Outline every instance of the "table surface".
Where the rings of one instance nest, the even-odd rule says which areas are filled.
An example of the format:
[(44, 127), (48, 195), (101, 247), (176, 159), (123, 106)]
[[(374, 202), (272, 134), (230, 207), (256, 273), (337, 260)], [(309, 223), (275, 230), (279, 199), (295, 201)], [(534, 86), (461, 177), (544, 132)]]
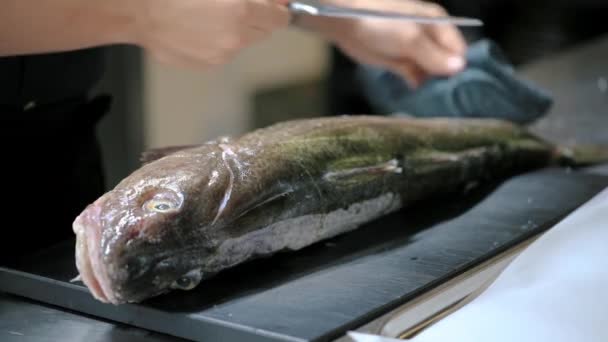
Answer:
[[(608, 124), (608, 58), (608, 36), (555, 56), (545, 59), (524, 67), (520, 71), (523, 76), (543, 86), (552, 92), (556, 100), (551, 112), (546, 118), (542, 119), (532, 127), (535, 132), (553, 141), (572, 142), (598, 142), (608, 144), (608, 135), (604, 132)], [(4, 342), (19, 341), (151, 341), (181, 341), (181, 339), (109, 322), (5, 294), (0, 294), (0, 340)], [(595, 173), (608, 174), (608, 165), (592, 168)]]

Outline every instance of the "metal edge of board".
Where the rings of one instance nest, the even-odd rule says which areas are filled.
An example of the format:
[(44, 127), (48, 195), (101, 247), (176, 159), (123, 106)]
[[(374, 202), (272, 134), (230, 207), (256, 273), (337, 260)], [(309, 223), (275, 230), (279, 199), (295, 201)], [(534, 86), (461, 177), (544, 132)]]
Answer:
[[(191, 339), (204, 331), (205, 336), (208, 336), (210, 341), (223, 340), (262, 342), (275, 341), (298, 342), (305, 342), (305, 340), (289, 336), (247, 327), (209, 318), (199, 319), (196, 326), (189, 321), (184, 321), (183, 327), (175, 327), (175, 320), (168, 319), (171, 313), (149, 307), (127, 304), (118, 306), (110, 305), (100, 306), (90, 294), (86, 288), (52, 279), (28, 273), (0, 267), (0, 282), (6, 292), (63, 308), (116, 322), (130, 325), (147, 330), (151, 326), (158, 326), (157, 332), (187, 339)], [(46, 291), (56, 292), (58, 294), (52, 297), (42, 294)], [(171, 322), (171, 328), (167, 327), (165, 322)], [(168, 333), (168, 331), (177, 331), (181, 333)], [(141, 314), (144, 310), (146, 314)]]

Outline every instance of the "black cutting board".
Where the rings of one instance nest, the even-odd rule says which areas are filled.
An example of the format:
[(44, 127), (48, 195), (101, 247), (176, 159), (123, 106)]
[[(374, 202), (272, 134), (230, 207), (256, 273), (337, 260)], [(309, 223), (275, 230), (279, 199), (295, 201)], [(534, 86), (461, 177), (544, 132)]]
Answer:
[(67, 282), (76, 274), (73, 257), (74, 243), (69, 241), (42, 252), (24, 264), (0, 269), (0, 290), (34, 299), (84, 313), (198, 341), (314, 341), (331, 340), (395, 307), (520, 242), (545, 230), (608, 186), (608, 177), (550, 169), (513, 178), (450, 200), (437, 199), (383, 218), (350, 233), (293, 253), (285, 253), (239, 266), (201, 284), (196, 290), (189, 292), (175, 292), (138, 305), (111, 306), (95, 301), (83, 286)]

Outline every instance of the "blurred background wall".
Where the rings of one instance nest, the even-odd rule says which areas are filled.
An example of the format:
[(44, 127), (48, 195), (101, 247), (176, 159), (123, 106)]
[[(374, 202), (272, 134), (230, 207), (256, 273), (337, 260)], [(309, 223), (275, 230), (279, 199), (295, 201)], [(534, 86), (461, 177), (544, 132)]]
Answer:
[[(99, 133), (104, 153), (108, 188), (112, 187), (139, 165), (138, 158), (143, 149), (160, 146), (199, 143), (224, 135), (236, 135), (261, 125), (279, 119), (276, 113), (271, 121), (272, 109), (266, 118), (261, 113), (267, 108), (273, 108), (273, 104), (264, 99), (281, 97), (263, 95), (270, 92), (291, 87), (298, 89), (298, 84), (305, 84), (313, 88), (313, 96), (307, 96), (306, 92), (296, 96), (303, 107), (310, 106), (311, 110), (318, 110), (317, 99), (322, 90), (317, 85), (327, 67), (326, 44), (313, 35), (295, 29), (276, 34), (268, 40), (247, 50), (226, 66), (209, 71), (194, 71), (164, 66), (142, 54), (139, 49), (119, 46), (108, 49), (106, 77), (100, 85), (101, 91), (110, 91), (114, 97), (113, 111), (100, 123)], [(256, 98), (263, 99), (260, 105)], [(274, 108), (285, 107), (274, 105)]]
[(312, 35), (292, 30), (275, 34), (271, 39), (244, 51), (232, 63), (214, 70), (195, 72), (162, 66), (149, 59), (145, 59), (144, 92), (144, 108), (146, 115), (145, 141), (148, 146), (158, 146), (170, 144), (185, 144), (204, 141), (225, 134), (237, 134), (243, 132), (252, 126), (253, 95), (260, 89), (268, 88), (291, 82), (304, 81), (321, 77), (325, 64), (325, 49), (323, 43)]

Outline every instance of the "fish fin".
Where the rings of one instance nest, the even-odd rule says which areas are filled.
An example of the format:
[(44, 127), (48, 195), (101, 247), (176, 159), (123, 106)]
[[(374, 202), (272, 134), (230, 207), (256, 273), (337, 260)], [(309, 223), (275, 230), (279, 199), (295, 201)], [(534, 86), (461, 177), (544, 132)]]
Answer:
[(146, 164), (176, 152), (191, 148), (197, 147), (202, 145), (180, 145), (176, 146), (170, 146), (158, 148), (154, 148), (147, 150), (142, 153), (140, 157), (140, 161), (142, 164)]
[(397, 174), (402, 173), (402, 169), (397, 159), (390, 159), (390, 160), (371, 165), (355, 166), (345, 168), (341, 168), (338, 170), (330, 170), (323, 175), (323, 178), (328, 181), (339, 181), (343, 180), (356, 179), (360, 176), (366, 176), (382, 174), (388, 174), (393, 173)]
[(557, 148), (557, 160), (560, 165), (574, 168), (594, 165), (608, 162), (608, 146), (604, 145), (592, 145), (576, 144), (578, 145), (566, 146), (561, 146)]
[(406, 112), (402, 112), (398, 111), (399, 112), (395, 112), (389, 113), (388, 117), (389, 116), (405, 118), (416, 118), (415, 116), (411, 114)]
[(286, 197), (292, 193), (294, 189), (288, 189), (278, 193), (271, 193), (267, 194), (263, 197), (259, 198), (256, 202), (251, 204), (250, 206), (245, 208), (237, 215), (236, 214), (235, 220), (238, 219), (255, 210), (257, 210), (264, 206)]

